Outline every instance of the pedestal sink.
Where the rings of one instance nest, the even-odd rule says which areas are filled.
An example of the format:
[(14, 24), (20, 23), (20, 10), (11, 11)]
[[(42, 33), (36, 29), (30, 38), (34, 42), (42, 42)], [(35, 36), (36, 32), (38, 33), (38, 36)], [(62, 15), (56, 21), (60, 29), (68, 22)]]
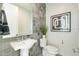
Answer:
[(29, 56), (29, 50), (34, 44), (35, 43), (38, 41), (33, 39), (28, 38), (28, 39), (20, 41), (14, 42), (10, 42), (10, 44), (15, 51), (19, 50), (20, 48), (20, 55), (23, 56)]

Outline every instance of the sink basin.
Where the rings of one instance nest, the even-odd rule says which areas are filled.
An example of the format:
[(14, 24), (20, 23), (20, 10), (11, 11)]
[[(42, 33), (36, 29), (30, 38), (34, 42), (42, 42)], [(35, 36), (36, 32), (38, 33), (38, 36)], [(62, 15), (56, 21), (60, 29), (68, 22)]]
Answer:
[(11, 42), (10, 43), (10, 44), (15, 51), (21, 49), (25, 49), (29, 50), (33, 45), (33, 44), (37, 42), (38, 41), (33, 39), (27, 38), (29, 39), (24, 40), (17, 42), (19, 41)]
[(10, 42), (10, 43), (12, 47), (15, 51), (20, 49), (20, 56), (29, 56), (29, 50), (34, 44), (35, 43), (38, 41), (33, 39), (27, 38), (29, 39), (24, 40), (17, 42), (19, 41), (15, 42)]

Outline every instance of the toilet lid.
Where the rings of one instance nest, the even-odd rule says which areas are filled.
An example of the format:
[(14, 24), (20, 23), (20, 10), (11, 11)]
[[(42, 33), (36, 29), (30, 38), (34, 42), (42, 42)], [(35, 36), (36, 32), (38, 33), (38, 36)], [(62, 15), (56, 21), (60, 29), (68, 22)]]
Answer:
[(48, 52), (57, 52), (58, 50), (56, 47), (48, 45), (48, 46), (45, 47)]

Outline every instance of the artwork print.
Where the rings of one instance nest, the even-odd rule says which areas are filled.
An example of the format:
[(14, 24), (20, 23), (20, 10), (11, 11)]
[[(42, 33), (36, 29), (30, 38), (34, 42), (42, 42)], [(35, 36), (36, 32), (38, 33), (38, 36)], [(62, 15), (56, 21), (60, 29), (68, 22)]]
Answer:
[(65, 13), (54, 15), (50, 17), (51, 21), (51, 31), (54, 32), (71, 32), (71, 12), (67, 12)]

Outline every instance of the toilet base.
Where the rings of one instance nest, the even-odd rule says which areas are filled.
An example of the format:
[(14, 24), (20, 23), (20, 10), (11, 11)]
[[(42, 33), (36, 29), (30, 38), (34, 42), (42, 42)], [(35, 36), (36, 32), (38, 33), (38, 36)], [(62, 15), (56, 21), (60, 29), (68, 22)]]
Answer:
[(45, 56), (56, 56), (56, 54), (52, 54), (47, 51), (44, 49), (42, 51), (42, 55)]

